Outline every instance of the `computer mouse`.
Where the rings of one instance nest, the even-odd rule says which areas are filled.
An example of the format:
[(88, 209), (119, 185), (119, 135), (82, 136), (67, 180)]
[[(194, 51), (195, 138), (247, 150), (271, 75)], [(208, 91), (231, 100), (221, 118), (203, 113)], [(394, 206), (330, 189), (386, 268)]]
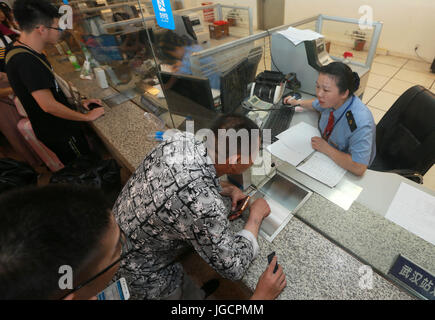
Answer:
[(296, 92), (292, 93), (292, 96), (297, 100), (301, 99), (302, 96), (301, 95), (299, 92)]
[(297, 100), (301, 99), (301, 94), (297, 92), (292, 93), (294, 92), (290, 93), (289, 93), (283, 96), (282, 100), (282, 104), (285, 104), (284, 101), (287, 97), (291, 96), (295, 98)]

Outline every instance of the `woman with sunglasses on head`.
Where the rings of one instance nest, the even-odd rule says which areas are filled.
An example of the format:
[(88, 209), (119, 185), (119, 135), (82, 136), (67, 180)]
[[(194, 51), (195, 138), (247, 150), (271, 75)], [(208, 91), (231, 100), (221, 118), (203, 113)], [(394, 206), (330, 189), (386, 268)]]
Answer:
[(360, 78), (357, 73), (352, 71), (349, 66), (341, 62), (333, 62), (320, 68), (316, 86), (316, 93), (317, 99), (305, 100), (296, 100), (291, 97), (285, 98), (284, 103), (294, 106), (298, 105), (309, 110), (314, 110), (320, 112), (319, 127), (321, 137), (312, 137), (311, 141), (313, 149), (322, 152), (331, 158), (336, 164), (358, 176), (362, 176), (375, 157), (376, 151), (376, 127), (371, 112), (358, 97), (353, 94), (359, 89)]

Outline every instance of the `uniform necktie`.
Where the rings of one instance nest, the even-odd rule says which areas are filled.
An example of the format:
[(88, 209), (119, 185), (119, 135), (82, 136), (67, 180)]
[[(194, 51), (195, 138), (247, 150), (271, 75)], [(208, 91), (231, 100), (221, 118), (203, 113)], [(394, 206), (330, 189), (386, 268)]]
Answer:
[(332, 132), (334, 125), (334, 118), (333, 111), (331, 111), (330, 114), (327, 125), (325, 129), (323, 135), (323, 137), (327, 142)]

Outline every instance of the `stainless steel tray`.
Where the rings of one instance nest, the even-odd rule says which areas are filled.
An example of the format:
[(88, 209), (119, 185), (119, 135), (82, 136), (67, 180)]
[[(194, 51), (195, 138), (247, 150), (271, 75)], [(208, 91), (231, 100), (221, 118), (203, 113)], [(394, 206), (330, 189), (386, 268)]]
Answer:
[(253, 201), (258, 198), (264, 198), (268, 203), (271, 209), (271, 213), (263, 220), (259, 234), (271, 243), (274, 239), (290, 220), (301, 206), (305, 203), (312, 194), (312, 192), (278, 171), (276, 171), (275, 174), (261, 184), (257, 189), (249, 193)]

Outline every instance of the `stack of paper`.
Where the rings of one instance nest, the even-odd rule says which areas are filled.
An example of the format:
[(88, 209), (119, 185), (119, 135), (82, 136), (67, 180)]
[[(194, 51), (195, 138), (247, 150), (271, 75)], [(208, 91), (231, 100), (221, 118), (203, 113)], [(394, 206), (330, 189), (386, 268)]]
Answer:
[(277, 33), (281, 34), (296, 45), (306, 40), (313, 40), (324, 37), (323, 36), (323, 35), (308, 29), (302, 30), (291, 27), (290, 26), (287, 30), (281, 31)]
[[(301, 122), (278, 135), (277, 137), (279, 140), (267, 147), (268, 151), (275, 156), (295, 166), (299, 170), (322, 182), (330, 187), (334, 187), (342, 178), (346, 172), (346, 170), (337, 165), (334, 161), (327, 156), (319, 152), (315, 152), (311, 144), (311, 138), (314, 136), (320, 136), (319, 130), (316, 128), (303, 122)], [(305, 160), (307, 161), (301, 165), (300, 163)]]
[(318, 129), (303, 122), (298, 124), (277, 135), (278, 140), (273, 144), (268, 146), (267, 149), (274, 155), (284, 161), (296, 166), (311, 154), (314, 150), (311, 145), (311, 137), (320, 135)]
[(307, 174), (317, 180), (329, 186), (330, 187), (334, 187), (342, 179), (346, 172), (346, 170), (339, 166), (331, 159), (325, 154), (319, 152), (315, 152), (307, 161), (296, 168), (298, 170)]

